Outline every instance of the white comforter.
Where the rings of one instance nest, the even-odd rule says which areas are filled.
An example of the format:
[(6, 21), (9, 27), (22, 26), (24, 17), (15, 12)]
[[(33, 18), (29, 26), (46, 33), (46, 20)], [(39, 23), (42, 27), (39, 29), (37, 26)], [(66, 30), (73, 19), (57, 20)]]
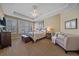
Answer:
[(34, 42), (38, 39), (42, 38), (46, 36), (46, 32), (39, 31), (41, 32), (37, 31), (39, 32), (29, 32), (30, 35), (34, 41)]

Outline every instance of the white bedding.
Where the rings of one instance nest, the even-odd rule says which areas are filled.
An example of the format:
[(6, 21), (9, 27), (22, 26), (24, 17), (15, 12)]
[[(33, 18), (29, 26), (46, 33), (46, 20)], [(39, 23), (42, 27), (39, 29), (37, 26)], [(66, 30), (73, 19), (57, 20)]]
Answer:
[(44, 31), (37, 31), (35, 32), (29, 32), (30, 35), (34, 41), (35, 42), (37, 41), (35, 40), (42, 38), (46, 36), (46, 32)]

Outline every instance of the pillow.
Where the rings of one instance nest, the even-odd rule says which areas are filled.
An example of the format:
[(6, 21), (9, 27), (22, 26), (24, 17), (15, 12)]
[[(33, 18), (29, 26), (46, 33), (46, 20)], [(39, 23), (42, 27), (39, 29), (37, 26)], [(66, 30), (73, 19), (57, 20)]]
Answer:
[(65, 36), (60, 34), (59, 36), (58, 34), (58, 38), (63, 39), (65, 38)]

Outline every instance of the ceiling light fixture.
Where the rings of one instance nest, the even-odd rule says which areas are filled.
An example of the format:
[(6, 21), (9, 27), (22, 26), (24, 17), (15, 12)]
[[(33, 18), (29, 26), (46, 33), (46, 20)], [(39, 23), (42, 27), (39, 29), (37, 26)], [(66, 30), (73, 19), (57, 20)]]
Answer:
[(38, 7), (35, 5), (33, 5), (33, 9), (32, 13), (31, 13), (33, 17), (37, 17), (38, 15)]

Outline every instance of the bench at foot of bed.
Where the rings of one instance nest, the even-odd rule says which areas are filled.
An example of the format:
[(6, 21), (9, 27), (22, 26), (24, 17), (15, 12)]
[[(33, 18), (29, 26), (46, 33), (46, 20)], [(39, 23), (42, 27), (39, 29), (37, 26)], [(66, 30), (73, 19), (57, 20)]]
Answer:
[(33, 42), (32, 38), (26, 35), (22, 35), (21, 37), (23, 42), (27, 43), (31, 41)]

